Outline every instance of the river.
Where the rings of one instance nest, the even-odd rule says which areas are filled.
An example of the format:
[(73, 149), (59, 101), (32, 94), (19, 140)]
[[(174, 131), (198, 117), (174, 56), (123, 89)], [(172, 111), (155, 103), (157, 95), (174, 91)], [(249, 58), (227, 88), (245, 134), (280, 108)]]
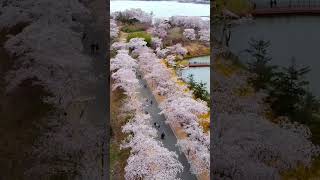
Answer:
[[(184, 70), (182, 70), (182, 77), (187, 80), (187, 77), (191, 74), (195, 75), (194, 76), (194, 80), (198, 82), (202, 82), (206, 83), (206, 88), (209, 93), (210, 91), (210, 68), (208, 67), (191, 67), (193, 68), (188, 68)], [(188, 61), (193, 62), (209, 62), (210, 60), (210, 56), (205, 56), (201, 57), (192, 58)]]
[(116, 1), (112, 0), (110, 2), (110, 12), (121, 11), (132, 8), (140, 8), (144, 11), (149, 12), (153, 12), (154, 17), (161, 18), (165, 18), (178, 15), (181, 16), (210, 16), (210, 5), (208, 4), (185, 3), (181, 3), (176, 1), (125, 1), (120, 0)]
[(315, 95), (320, 96), (320, 85), (319, 81), (320, 73), (319, 69), (320, 67), (319, 47), (320, 39), (320, 17), (302, 16), (294, 16), (286, 17), (280, 16), (282, 17), (256, 18), (254, 23), (250, 24), (243, 24), (232, 28), (232, 36), (230, 42), (230, 47), (233, 52), (239, 55), (242, 60), (248, 59), (248, 56), (240, 52), (249, 47), (248, 42), (250, 38), (269, 40), (272, 44), (269, 48), (269, 53), (272, 58), (272, 64), (284, 66), (287, 66), (291, 57), (295, 57), (297, 65), (306, 65), (311, 67), (311, 72), (308, 73), (307, 78), (310, 82), (310, 89)]

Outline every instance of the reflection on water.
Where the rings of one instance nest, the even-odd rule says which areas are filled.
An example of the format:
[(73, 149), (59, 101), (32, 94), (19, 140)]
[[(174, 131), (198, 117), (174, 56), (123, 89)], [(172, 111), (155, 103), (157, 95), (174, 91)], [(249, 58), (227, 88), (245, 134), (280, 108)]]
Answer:
[(140, 8), (144, 11), (149, 12), (153, 12), (155, 18), (156, 17), (169, 17), (178, 15), (183, 16), (210, 16), (210, 5), (208, 4), (183, 3), (181, 3), (174, 1), (110, 1), (110, 10), (111, 12), (118, 11), (122, 11), (126, 9), (135, 8)]
[[(210, 68), (208, 67), (194, 67), (190, 68), (187, 69), (183, 70), (182, 71), (182, 77), (187, 79), (188, 75), (193, 74), (194, 76), (194, 80), (197, 82), (202, 82), (206, 83), (206, 87), (209, 93), (210, 91)], [(190, 62), (200, 62), (198, 61), (205, 62), (210, 62), (210, 56), (202, 56), (204, 57), (199, 57), (190, 59)]]
[(319, 45), (320, 41), (320, 17), (300, 16), (295, 17), (287, 17), (265, 18), (257, 18), (253, 24), (244, 24), (233, 28), (230, 44), (232, 51), (239, 55), (243, 61), (248, 58), (242, 51), (248, 47), (248, 42), (250, 38), (270, 40), (271, 44), (269, 49), (269, 53), (272, 57), (272, 63), (277, 65), (288, 66), (290, 57), (295, 57), (298, 64), (310, 66), (312, 70), (309, 73), (307, 77), (310, 82), (310, 90), (315, 94), (319, 96), (320, 94), (320, 86), (319, 82), (320, 72), (319, 70), (320, 66)]

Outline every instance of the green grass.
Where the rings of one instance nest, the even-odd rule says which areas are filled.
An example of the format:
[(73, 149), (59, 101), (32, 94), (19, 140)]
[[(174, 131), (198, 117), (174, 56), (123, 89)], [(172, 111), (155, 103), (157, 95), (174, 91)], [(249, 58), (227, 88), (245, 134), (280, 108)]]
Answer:
[(147, 42), (147, 46), (149, 46), (150, 48), (151, 44), (151, 35), (144, 31), (139, 31), (141, 32), (135, 32), (128, 34), (127, 41), (128, 42), (131, 40), (129, 39), (136, 38), (145, 38), (143, 39)]
[(121, 29), (121, 31), (129, 33), (143, 31), (147, 30), (148, 26), (142, 23), (136, 23), (134, 24), (125, 24)]

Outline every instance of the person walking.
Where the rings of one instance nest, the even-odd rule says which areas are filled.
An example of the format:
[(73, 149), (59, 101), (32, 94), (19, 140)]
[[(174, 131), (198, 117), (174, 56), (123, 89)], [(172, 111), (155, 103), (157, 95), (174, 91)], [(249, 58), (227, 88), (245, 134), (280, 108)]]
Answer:
[(87, 35), (87, 33), (85, 31), (82, 36), (82, 40), (85, 40)]
[(151, 99), (150, 102), (151, 106), (153, 102), (152, 101)]
[(95, 49), (97, 53), (99, 51), (99, 47), (98, 43), (95, 43)]
[(164, 139), (165, 135), (164, 132), (162, 132), (161, 137), (161, 139)]
[(95, 44), (93, 42), (91, 45), (91, 54), (94, 54), (95, 48)]
[(81, 119), (84, 113), (84, 110), (82, 108), (80, 115), (80, 119)]

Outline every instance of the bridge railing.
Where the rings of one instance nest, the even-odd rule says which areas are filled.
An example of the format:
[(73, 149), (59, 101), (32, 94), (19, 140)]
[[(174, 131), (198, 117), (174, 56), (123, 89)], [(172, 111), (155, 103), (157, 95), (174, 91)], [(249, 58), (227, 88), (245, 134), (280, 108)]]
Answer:
[[(320, 8), (320, 0), (266, 0), (262, 2), (257, 0), (251, 2), (256, 4), (256, 9), (275, 8)], [(272, 4), (272, 8), (271, 6), (271, 2), (273, 2)]]
[(211, 63), (207, 61), (205, 61), (201, 62), (197, 61), (193, 62), (189, 62), (189, 65), (207, 65)]

